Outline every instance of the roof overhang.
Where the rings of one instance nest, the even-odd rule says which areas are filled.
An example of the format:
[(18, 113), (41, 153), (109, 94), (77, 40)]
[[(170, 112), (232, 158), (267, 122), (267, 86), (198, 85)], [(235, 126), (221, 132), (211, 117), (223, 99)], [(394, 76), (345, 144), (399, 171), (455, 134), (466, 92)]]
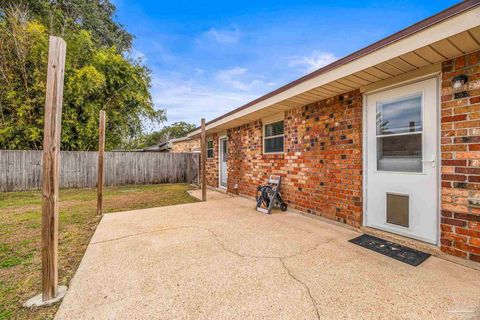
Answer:
[(192, 138), (188, 136), (184, 136), (186, 137), (174, 138), (169, 140), (168, 142), (171, 143), (185, 141), (191, 140)]
[[(358, 89), (364, 92), (370, 90), (380, 84), (394, 83), (427, 73), (440, 72), (442, 62), (480, 49), (480, 0), (472, 0), (462, 2), (396, 33), (369, 46), (330, 64), (215, 119), (206, 124), (207, 134), (215, 133), (292, 109)], [(199, 127), (188, 135), (193, 136), (200, 133)]]

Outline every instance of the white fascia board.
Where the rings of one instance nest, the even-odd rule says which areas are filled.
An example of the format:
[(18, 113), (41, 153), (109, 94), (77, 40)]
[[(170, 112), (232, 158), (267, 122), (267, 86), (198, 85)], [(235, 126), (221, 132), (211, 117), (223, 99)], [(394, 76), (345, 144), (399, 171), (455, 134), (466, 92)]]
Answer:
[[(388, 45), (357, 59), (305, 81), (276, 95), (261, 101), (247, 108), (230, 115), (206, 126), (207, 131), (233, 120), (234, 119), (262, 109), (275, 104), (299, 94), (321, 86), (381, 63), (449, 37), (480, 25), (480, 7), (476, 7), (418, 32), (412, 35)], [(189, 137), (200, 133), (200, 129), (198, 129), (189, 134)]]

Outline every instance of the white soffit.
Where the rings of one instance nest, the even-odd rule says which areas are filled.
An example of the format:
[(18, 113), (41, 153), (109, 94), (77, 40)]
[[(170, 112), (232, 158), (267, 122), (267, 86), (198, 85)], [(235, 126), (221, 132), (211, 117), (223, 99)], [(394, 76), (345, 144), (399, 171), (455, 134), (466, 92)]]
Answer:
[[(302, 82), (245, 108), (207, 124), (206, 129), (209, 134), (244, 124), (268, 116), (357, 89), (370, 87), (376, 83), (390, 82), (397, 78), (401, 81), (410, 75), (415, 76), (419, 73), (440, 69), (440, 62), (471, 52), (480, 50), (480, 6), (468, 10), (374, 51)], [(200, 129), (191, 132), (189, 136), (200, 134)]]

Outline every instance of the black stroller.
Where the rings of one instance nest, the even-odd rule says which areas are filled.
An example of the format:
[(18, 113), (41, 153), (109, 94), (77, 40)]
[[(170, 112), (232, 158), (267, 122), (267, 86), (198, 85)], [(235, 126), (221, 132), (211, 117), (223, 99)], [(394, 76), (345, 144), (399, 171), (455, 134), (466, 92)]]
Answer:
[(273, 207), (280, 208), (282, 212), (287, 210), (287, 204), (283, 200), (280, 193), (281, 180), (280, 176), (273, 175), (269, 177), (269, 181), (267, 185), (257, 187), (256, 202), (256, 210), (260, 212), (270, 214)]

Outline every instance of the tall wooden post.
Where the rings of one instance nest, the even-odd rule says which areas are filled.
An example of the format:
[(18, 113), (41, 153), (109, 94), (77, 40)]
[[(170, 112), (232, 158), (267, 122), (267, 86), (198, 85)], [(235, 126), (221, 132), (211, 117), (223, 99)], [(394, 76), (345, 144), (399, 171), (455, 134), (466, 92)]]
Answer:
[(42, 267), (43, 271), (42, 292), (42, 298), (44, 302), (56, 298), (58, 291), (58, 201), (60, 161), (60, 146), (63, 93), (64, 75), (66, 44), (64, 40), (58, 37), (50, 36), (49, 43), (48, 64), (45, 107), (44, 126), (42, 191), (43, 202), (42, 203)]
[(202, 188), (202, 201), (206, 201), (206, 141), (205, 124), (205, 120), (203, 117), (201, 120), (201, 158)]
[(99, 138), (98, 163), (97, 186), (97, 214), (102, 216), (103, 210), (103, 199), (104, 177), (104, 163), (105, 141), (105, 120), (106, 116), (104, 110), (101, 110), (99, 114), (99, 126), (98, 130)]

